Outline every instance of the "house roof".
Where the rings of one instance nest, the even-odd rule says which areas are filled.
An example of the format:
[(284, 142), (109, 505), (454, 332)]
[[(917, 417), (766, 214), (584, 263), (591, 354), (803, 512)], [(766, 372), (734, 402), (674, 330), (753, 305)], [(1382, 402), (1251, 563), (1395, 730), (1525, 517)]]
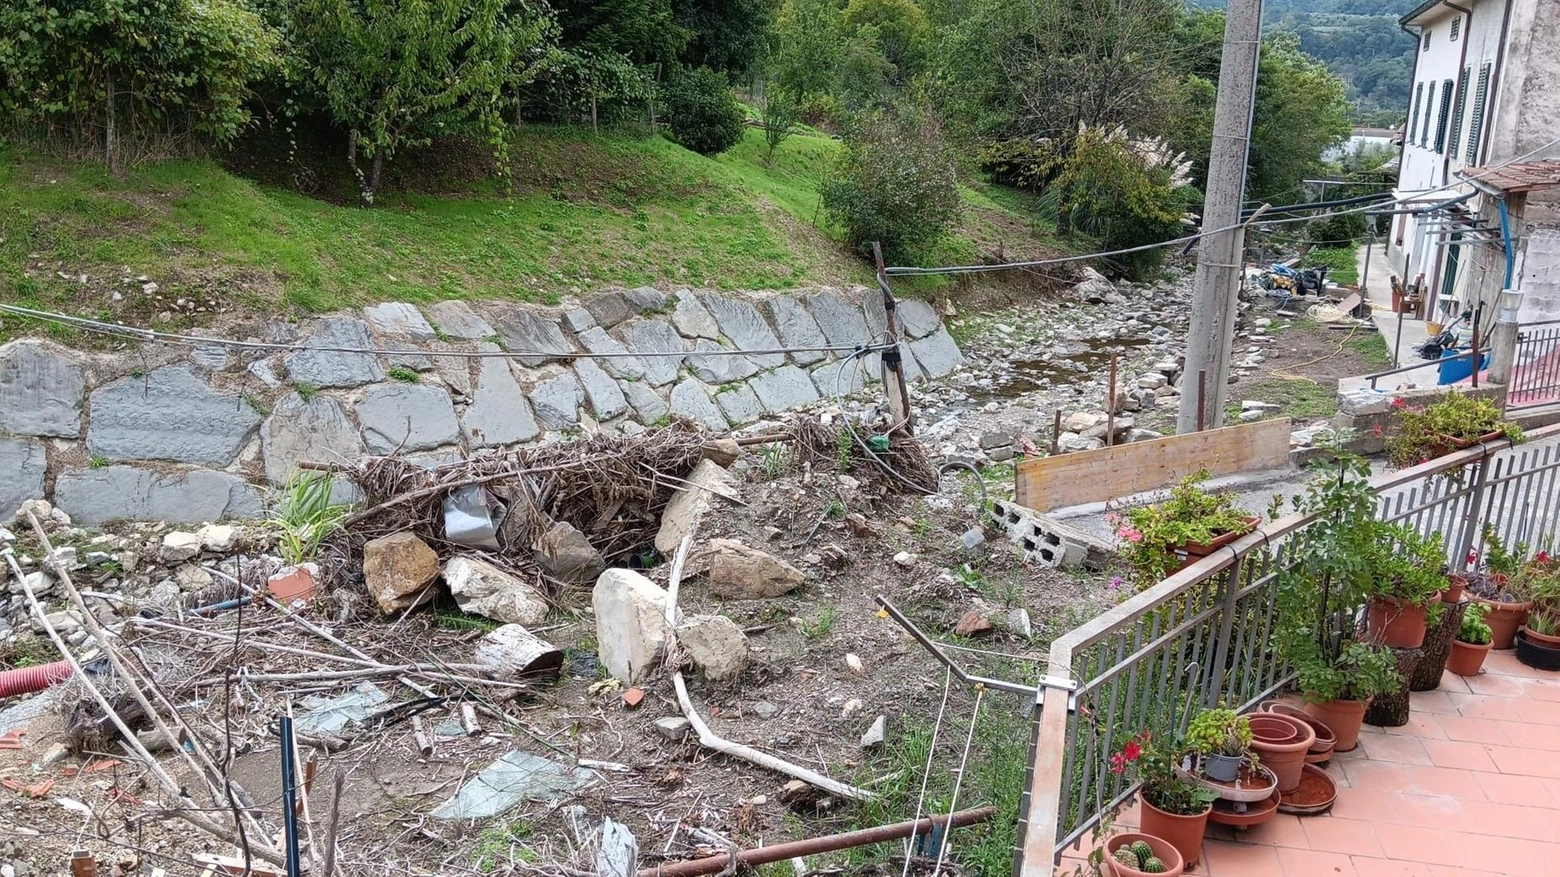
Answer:
[(1488, 169), (1474, 168), (1460, 171), (1460, 175), (1482, 189), (1502, 193), (1523, 193), (1560, 187), (1560, 160), (1548, 159), (1523, 162)]
[[(1416, 20), (1443, 5), (1443, 0), (1427, 0), (1400, 18), (1400, 26), (1416, 26)], [(1448, 12), (1456, 10), (1447, 9)]]

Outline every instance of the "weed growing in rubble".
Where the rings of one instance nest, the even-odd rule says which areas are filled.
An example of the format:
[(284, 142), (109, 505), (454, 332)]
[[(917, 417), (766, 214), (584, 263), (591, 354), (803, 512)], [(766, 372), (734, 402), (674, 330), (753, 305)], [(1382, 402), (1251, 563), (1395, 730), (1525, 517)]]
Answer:
[(778, 444), (770, 444), (765, 446), (762, 456), (762, 468), (767, 477), (776, 477), (782, 473), (785, 468), (784, 449)]
[(93, 455), (88, 462), (91, 469), (100, 469), (106, 467), (110, 461), (105, 457), (101, 455)]
[(320, 473), (301, 473), (283, 488), (267, 522), (277, 537), (278, 551), (289, 564), (298, 565), (312, 558), (323, 541), (340, 527), (349, 510), (346, 505), (331, 504), (332, 478)]
[(802, 633), (808, 640), (815, 640), (827, 635), (832, 629), (837, 618), (837, 609), (832, 606), (825, 606), (812, 618), (802, 620), (800, 627)]
[(533, 850), (521, 843), (532, 834), (531, 827), (522, 821), (517, 820), (513, 823), (492, 825), (482, 831), (472, 855), (472, 867), (480, 873), (487, 874), (501, 870), (510, 871), (516, 863), (532, 863), (537, 858)]
[(388, 371), (388, 376), (394, 380), (407, 383), (420, 383), (420, 376), (416, 371), (408, 367), (401, 365), (397, 365), (391, 367)]
[(319, 392), (319, 388), (309, 383), (298, 383), (294, 385), (294, 390), (302, 401), (306, 403), (312, 401)]
[(845, 473), (851, 469), (854, 452), (853, 437), (849, 429), (841, 429), (837, 436), (837, 467), (839, 472)]
[(28, 634), (24, 634), (19, 636), (8, 645), (0, 647), (0, 669), (22, 669), (43, 665), (53, 659), (52, 648), (44, 639)]
[(840, 518), (845, 516), (847, 510), (843, 502), (837, 499), (831, 499), (826, 506), (824, 510), (825, 517), (832, 518)]

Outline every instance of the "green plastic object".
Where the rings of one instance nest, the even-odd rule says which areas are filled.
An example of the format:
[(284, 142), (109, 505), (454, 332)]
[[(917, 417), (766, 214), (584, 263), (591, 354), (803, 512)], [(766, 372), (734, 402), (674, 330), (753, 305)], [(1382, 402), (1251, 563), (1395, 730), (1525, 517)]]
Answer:
[(889, 437), (885, 435), (873, 435), (868, 440), (868, 444), (871, 449), (876, 452), (885, 452), (889, 450), (890, 444)]

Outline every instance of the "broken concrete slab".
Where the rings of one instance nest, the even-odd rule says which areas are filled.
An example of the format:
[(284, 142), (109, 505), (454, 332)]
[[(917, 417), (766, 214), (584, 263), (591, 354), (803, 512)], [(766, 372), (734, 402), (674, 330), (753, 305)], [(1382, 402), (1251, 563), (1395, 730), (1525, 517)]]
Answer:
[(550, 613), (550, 606), (542, 590), (486, 561), (474, 557), (463, 556), (453, 558), (444, 565), (443, 578), (462, 611), (503, 622), (524, 625), (540, 625)]
[(707, 576), (711, 591), (719, 596), (735, 599), (758, 599), (775, 597), (790, 592), (805, 582), (805, 574), (785, 561), (731, 539), (711, 539), (704, 552), (707, 563)]
[(600, 661), (613, 677), (632, 684), (642, 681), (658, 668), (667, 639), (667, 593), (640, 573), (625, 569), (608, 569), (601, 574), (593, 590), (592, 598)]
[(291, 354), (287, 360), (288, 373), (293, 383), (317, 388), (354, 387), (383, 380), (385, 375), (377, 356), (368, 353), (346, 352), (327, 348), (370, 349), (374, 347), (366, 322), (352, 317), (328, 317), (319, 321), (312, 336), (304, 342), (305, 349)]
[(368, 541), (364, 546), (363, 572), (367, 589), (382, 611), (387, 614), (399, 613), (432, 598), (434, 592), (428, 587), (439, 575), (438, 556), (427, 544), (410, 532), (401, 532)]
[(455, 443), (460, 435), (460, 428), (449, 395), (441, 388), (429, 385), (395, 383), (372, 386), (355, 407), (366, 447), (373, 454), (427, 450)]
[(735, 681), (746, 668), (749, 657), (748, 639), (739, 625), (723, 615), (694, 615), (680, 621), (676, 629), (677, 645), (693, 662), (700, 676), (710, 682), (723, 683)]
[(1026, 560), (1051, 568), (1079, 565), (1089, 569), (1104, 569), (1116, 556), (1115, 546), (1108, 541), (1091, 535), (1058, 520), (1010, 502), (996, 501), (992, 506), (989, 519), (1006, 533), (1010, 541), (1022, 548)]
[(456, 300), (447, 300), (432, 304), (426, 310), (436, 328), (436, 334), (452, 339), (461, 340), (481, 340), (488, 339), (497, 334), (488, 322), (465, 302)]
[(139, 377), (125, 378), (95, 390), (90, 396), (88, 446), (91, 455), (114, 460), (159, 460), (220, 466), (230, 465), (261, 420), (259, 413), (239, 395), (218, 393), (183, 366), (166, 366)]
[(23, 339), (0, 346), (0, 432), (28, 436), (74, 438), (80, 435), (84, 380), (80, 365), (64, 351), (41, 341)]

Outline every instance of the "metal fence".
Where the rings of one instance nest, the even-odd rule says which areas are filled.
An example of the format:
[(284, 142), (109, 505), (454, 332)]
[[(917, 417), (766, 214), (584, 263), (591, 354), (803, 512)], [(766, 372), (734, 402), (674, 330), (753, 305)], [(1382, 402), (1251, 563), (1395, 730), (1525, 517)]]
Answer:
[[(1019, 870), (1026, 877), (1050, 875), (1054, 861), (1136, 792), (1129, 778), (1109, 771), (1109, 758), (1123, 738), (1141, 729), (1183, 730), (1193, 711), (1222, 702), (1243, 710), (1280, 691), (1293, 677), (1271, 646), (1277, 609), (1278, 577), (1291, 550), (1315, 518), (1295, 515), (1270, 523), (1069, 632), (1053, 643), (1040, 689), (1028, 789), (1021, 810)], [(1458, 569), (1470, 551), (1482, 551), (1486, 523), (1510, 545), (1525, 541), (1535, 550), (1554, 542), (1560, 524), (1560, 431), (1560, 425), (1533, 432), (1530, 443), (1515, 447), (1503, 439), (1371, 480), (1379, 495), (1379, 517), (1445, 537), (1449, 561)]]
[(1520, 410), (1560, 403), (1560, 321), (1545, 321), (1523, 325), (1519, 328), (1517, 346), (1507, 398), (1508, 409)]

